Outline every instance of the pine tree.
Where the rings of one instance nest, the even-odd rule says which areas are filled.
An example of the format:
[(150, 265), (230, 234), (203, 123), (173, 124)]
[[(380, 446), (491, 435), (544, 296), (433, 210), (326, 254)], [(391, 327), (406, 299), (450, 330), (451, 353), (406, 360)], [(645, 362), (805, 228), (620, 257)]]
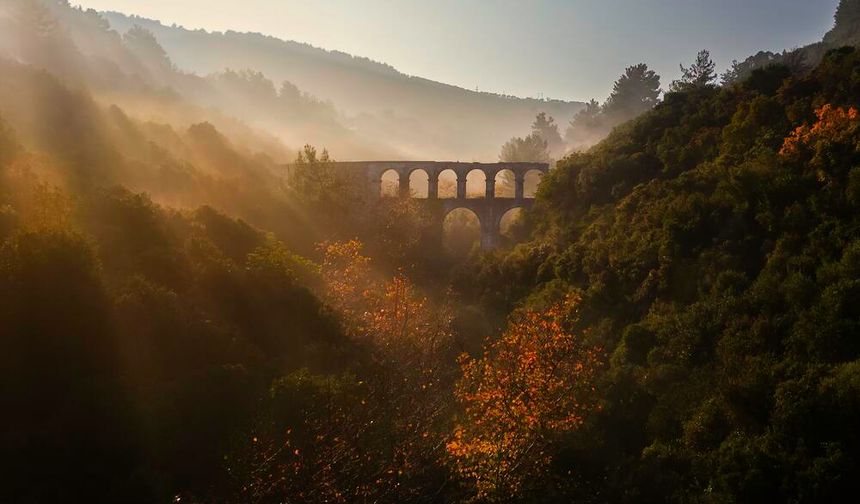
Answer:
[(688, 68), (681, 65), (682, 77), (672, 83), (671, 91), (676, 92), (683, 91), (692, 88), (698, 88), (713, 85), (717, 79), (716, 66), (712, 59), (708, 50), (702, 50), (697, 55), (695, 62)]
[(532, 134), (536, 135), (545, 141), (549, 152), (551, 156), (555, 156), (561, 153), (564, 147), (564, 143), (559, 132), (558, 126), (555, 122), (553, 116), (547, 116), (546, 112), (541, 112), (536, 117), (532, 127)]
[(593, 99), (588, 102), (584, 108), (577, 112), (569, 124), (565, 134), (565, 139), (569, 152), (574, 152), (586, 149), (602, 139), (610, 130), (611, 126), (603, 113), (603, 107), (595, 100)]
[(619, 121), (626, 121), (652, 108), (657, 104), (660, 93), (660, 77), (644, 63), (626, 68), (625, 72), (614, 84), (613, 90), (604, 106), (604, 113), (610, 117)]

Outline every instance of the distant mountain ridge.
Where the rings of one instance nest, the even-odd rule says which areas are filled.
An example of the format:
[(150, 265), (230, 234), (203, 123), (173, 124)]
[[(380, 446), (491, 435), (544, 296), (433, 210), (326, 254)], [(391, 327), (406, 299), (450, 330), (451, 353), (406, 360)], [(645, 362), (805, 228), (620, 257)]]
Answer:
[(740, 62), (735, 62), (732, 70), (728, 73), (729, 77), (723, 79), (732, 82), (743, 80), (751, 75), (753, 70), (776, 64), (783, 64), (797, 71), (804, 70), (810, 70), (818, 65), (828, 51), (847, 46), (860, 47), (860, 0), (840, 0), (834, 19), (834, 26), (824, 36), (822, 40), (808, 45), (790, 50), (785, 50), (780, 53), (769, 51), (761, 51)]
[(349, 126), (370, 138), (387, 138), (403, 152), (435, 158), (445, 157), (466, 160), (494, 160), (501, 144), (512, 136), (524, 133), (537, 113), (545, 112), (564, 124), (585, 105), (579, 102), (522, 98), (470, 90), (404, 74), (389, 65), (338, 51), (329, 51), (301, 43), (253, 33), (211, 32), (164, 25), (159, 21), (113, 12), (103, 14), (114, 30), (124, 34), (136, 24), (152, 32), (178, 68), (203, 75), (221, 72), (226, 69), (259, 71), (277, 83), (287, 81), (318, 98), (329, 101), (348, 118)]

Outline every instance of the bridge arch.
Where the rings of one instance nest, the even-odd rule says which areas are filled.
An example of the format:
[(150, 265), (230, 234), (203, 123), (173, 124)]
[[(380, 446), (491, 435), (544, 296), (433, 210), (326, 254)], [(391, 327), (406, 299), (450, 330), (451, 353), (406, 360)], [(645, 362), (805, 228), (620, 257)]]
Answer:
[(479, 212), (474, 208), (468, 205), (455, 205), (448, 208), (444, 209), (442, 218), (446, 219), (453, 214), (457, 213), (461, 213), (464, 211), (476, 217), (478, 222), (482, 222), (481, 216)]
[(478, 168), (470, 169), (466, 174), (466, 197), (472, 199), (481, 198), (485, 198), (487, 194), (486, 192), (487, 180), (491, 178), (485, 171)]
[(466, 206), (457, 206), (445, 212), (442, 218), (442, 240), (446, 247), (451, 251), (459, 255), (465, 255), (471, 251), (477, 242), (483, 246), (484, 236), (484, 224), (478, 212)]
[(425, 199), (429, 197), (430, 189), (429, 185), (430, 179), (427, 171), (421, 168), (417, 168), (410, 171), (409, 176), (409, 195), (416, 198)]
[(439, 172), (436, 178), (437, 197), (441, 199), (452, 199), (457, 198), (458, 188), (458, 178), (457, 173), (452, 169), (448, 168)]
[(522, 222), (522, 218), (525, 208), (521, 206), (512, 206), (499, 216), (499, 222), (498, 227), (500, 236), (514, 241), (521, 237)]
[(380, 181), (380, 196), (385, 197), (395, 197), (399, 195), (401, 180), (401, 175), (396, 169), (388, 169), (381, 174)]
[(499, 198), (514, 198), (516, 194), (516, 181), (514, 172), (507, 167), (496, 172), (494, 179), (494, 197)]
[(500, 226), (506, 223), (505, 222), (516, 218), (521, 215), (525, 208), (521, 206), (511, 206), (503, 211), (498, 217), (498, 222)]

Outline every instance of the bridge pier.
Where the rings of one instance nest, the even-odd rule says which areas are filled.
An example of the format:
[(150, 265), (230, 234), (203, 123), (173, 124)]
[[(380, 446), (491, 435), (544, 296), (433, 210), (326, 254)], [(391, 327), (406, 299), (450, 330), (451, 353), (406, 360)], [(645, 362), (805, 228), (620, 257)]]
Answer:
[(525, 173), (515, 173), (515, 199), (520, 200), (524, 199), (524, 185)]
[(409, 174), (398, 173), (399, 177), (399, 195), (402, 197), (410, 197), (410, 179)]
[(492, 221), (487, 223), (481, 222), (481, 250), (488, 251), (494, 250), (499, 247), (501, 240), (500, 222), (495, 224), (495, 226)]
[(457, 199), (467, 199), (466, 186), (466, 176), (461, 177), (458, 173), (457, 186)]
[(428, 174), (428, 199), (438, 199), (438, 194), (439, 176), (438, 172), (433, 174)]
[(495, 196), (495, 173), (491, 177), (488, 173), (486, 176), (486, 185), (485, 198), (489, 199), (493, 199)]

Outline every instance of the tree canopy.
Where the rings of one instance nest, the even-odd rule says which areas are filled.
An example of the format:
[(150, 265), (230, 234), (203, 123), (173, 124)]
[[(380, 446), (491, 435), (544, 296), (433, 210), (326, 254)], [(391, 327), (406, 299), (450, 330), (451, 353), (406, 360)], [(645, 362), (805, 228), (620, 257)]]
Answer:
[(524, 138), (518, 137), (514, 137), (503, 145), (499, 158), (503, 162), (549, 162), (550, 156), (548, 149), (548, 142), (543, 137), (536, 133), (532, 133)]

